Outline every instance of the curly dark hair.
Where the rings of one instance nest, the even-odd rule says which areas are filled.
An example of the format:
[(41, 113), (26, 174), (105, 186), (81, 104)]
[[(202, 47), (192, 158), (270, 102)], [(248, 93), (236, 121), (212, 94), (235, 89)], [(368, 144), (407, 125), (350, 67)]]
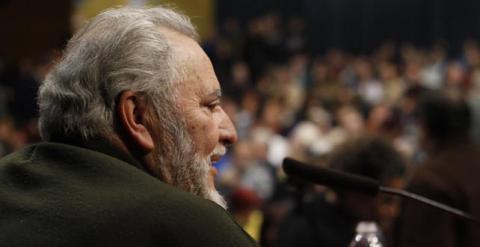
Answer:
[(403, 156), (387, 141), (383, 138), (370, 136), (365, 136), (349, 140), (334, 149), (327, 159), (327, 163), (331, 168), (341, 170), (346, 172), (371, 178), (383, 182), (393, 178), (403, 177), (406, 172), (406, 163)]

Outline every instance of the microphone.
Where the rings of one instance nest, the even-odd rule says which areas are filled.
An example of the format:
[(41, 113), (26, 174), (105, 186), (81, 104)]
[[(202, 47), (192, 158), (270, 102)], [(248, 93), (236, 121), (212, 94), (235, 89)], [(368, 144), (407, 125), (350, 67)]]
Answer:
[(376, 180), (362, 176), (356, 175), (308, 164), (289, 158), (285, 158), (283, 162), (283, 169), (288, 176), (302, 179), (329, 187), (347, 190), (372, 196), (376, 196), (379, 192), (399, 196), (425, 204), (470, 221), (480, 225), (480, 221), (469, 214), (463, 211), (410, 192), (398, 189), (380, 186)]
[(299, 178), (330, 187), (349, 190), (373, 196), (378, 193), (380, 187), (377, 181), (369, 178), (338, 171), (334, 170), (306, 164), (302, 162), (289, 158), (285, 158), (283, 162), (283, 169), (287, 175)]

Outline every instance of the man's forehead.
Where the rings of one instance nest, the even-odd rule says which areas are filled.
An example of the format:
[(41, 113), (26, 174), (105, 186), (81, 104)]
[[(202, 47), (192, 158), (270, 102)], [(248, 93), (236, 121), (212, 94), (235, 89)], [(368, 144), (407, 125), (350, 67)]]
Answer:
[(199, 76), (195, 76), (193, 77), (189, 76), (184, 82), (181, 82), (186, 86), (186, 90), (189, 90), (202, 96), (217, 97), (221, 97), (222, 95), (221, 89), (219, 84), (215, 77), (215, 79), (212, 79)]
[(185, 56), (187, 57), (183, 59), (187, 59), (188, 56), (194, 56), (197, 49), (201, 49), (197, 42), (193, 39), (185, 35), (171, 29), (163, 27), (158, 27), (159, 32), (163, 34), (169, 44), (174, 50), (177, 54), (174, 55), (177, 56)]
[(182, 66), (178, 69), (183, 75), (184, 81), (180, 82), (189, 89), (187, 90), (192, 90), (203, 95), (212, 95), (220, 96), (221, 94), (220, 85), (211, 65), (211, 61), (197, 42), (189, 37), (175, 31), (165, 28), (159, 28), (159, 31), (165, 35), (173, 50), (173, 53), (177, 62), (177, 66)]

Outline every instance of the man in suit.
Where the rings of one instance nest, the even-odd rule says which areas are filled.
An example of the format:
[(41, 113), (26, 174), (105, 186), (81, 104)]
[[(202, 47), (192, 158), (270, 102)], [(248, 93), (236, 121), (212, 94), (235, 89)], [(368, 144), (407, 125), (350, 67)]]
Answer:
[(121, 8), (107, 11), (99, 15), (77, 32), (68, 44), (63, 58), (53, 68), (39, 90), (39, 103), (40, 111), (39, 128), (44, 142), (28, 147), (5, 158), (0, 161), (0, 246), (255, 246), (255, 244), (225, 211), (225, 202), (215, 188), (213, 182), (216, 171), (211, 164), (220, 159), (228, 145), (236, 142), (236, 133), (231, 121), (220, 106), (221, 90), (209, 59), (197, 43), (197, 35), (188, 18), (170, 9), (158, 7), (149, 9)]

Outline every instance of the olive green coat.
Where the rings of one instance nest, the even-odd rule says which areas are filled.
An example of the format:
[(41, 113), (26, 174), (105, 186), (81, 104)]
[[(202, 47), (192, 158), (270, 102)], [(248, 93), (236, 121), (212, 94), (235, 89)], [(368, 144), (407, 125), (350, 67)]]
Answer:
[[(232, 219), (224, 209), (209, 201), (182, 191), (166, 184), (145, 172), (135, 160), (110, 146), (96, 143), (87, 148), (58, 143), (41, 143), (23, 149), (0, 160), (0, 246), (117, 246), (217, 246), (240, 247), (256, 246), (254, 242)], [(101, 152), (89, 149), (93, 147)]]

